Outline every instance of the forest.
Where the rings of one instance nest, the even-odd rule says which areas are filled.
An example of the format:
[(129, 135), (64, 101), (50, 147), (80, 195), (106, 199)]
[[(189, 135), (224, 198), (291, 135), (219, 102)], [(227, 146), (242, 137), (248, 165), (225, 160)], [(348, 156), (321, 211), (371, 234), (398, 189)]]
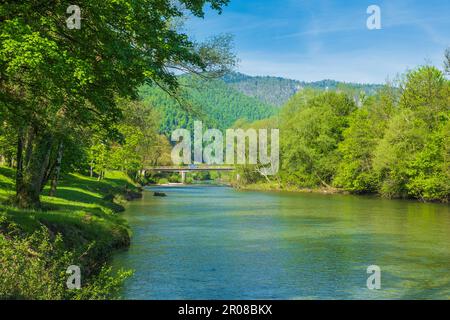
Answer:
[(140, 89), (140, 96), (144, 103), (154, 106), (161, 116), (161, 122), (159, 131), (169, 137), (173, 131), (179, 128), (192, 129), (194, 120), (200, 120), (205, 122), (211, 127), (223, 130), (229, 128), (239, 119), (245, 119), (249, 121), (253, 121), (269, 117), (276, 114), (278, 111), (276, 107), (240, 92), (231, 87), (220, 79), (206, 79), (193, 75), (184, 75), (179, 77), (180, 87), (180, 101), (175, 100), (158, 87), (145, 86)]
[[(389, 198), (417, 199), (421, 201), (433, 201), (448, 202), (450, 193), (450, 83), (444, 72), (432, 66), (422, 66), (408, 72), (395, 82), (387, 84), (372, 95), (361, 94), (359, 101), (355, 101), (355, 96), (344, 91), (325, 92), (309, 89), (300, 91), (283, 106), (279, 115), (266, 120), (253, 123), (247, 123), (245, 127), (279, 127), (281, 144), (281, 170), (278, 176), (269, 182), (257, 174), (253, 167), (248, 166), (241, 168), (243, 179), (242, 184), (277, 189), (323, 189), (331, 191), (343, 191), (359, 194), (376, 194)], [(447, 73), (449, 64), (447, 53), (446, 58)]]

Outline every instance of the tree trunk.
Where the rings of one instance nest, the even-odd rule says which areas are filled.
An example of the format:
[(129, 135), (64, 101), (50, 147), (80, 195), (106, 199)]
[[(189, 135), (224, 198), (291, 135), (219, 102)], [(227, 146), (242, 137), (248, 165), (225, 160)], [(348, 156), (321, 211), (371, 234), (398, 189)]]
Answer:
[(61, 168), (63, 153), (63, 144), (61, 141), (58, 146), (58, 148), (56, 164), (53, 176), (50, 190), (49, 195), (53, 198), (56, 194), (57, 184), (59, 179)]
[(41, 185), (41, 192), (42, 192), (45, 186), (49, 180), (50, 178), (53, 174), (56, 166), (56, 160), (57, 162), (56, 158), (50, 165), (49, 163), (45, 171)]
[(19, 187), (22, 183), (23, 177), (23, 154), (24, 134), (24, 130), (23, 128), (19, 128), (18, 134), (17, 149), (17, 153), (16, 158), (17, 156), (16, 177), (16, 195), (19, 191)]
[[(40, 134), (36, 128), (30, 127), (27, 131), (26, 135), (19, 133), (18, 152), (17, 158), (18, 160), (18, 166), (16, 180), (16, 199), (17, 205), (21, 208), (28, 208), (37, 209), (41, 207), (40, 196), (41, 188), (46, 169), (50, 159), (50, 154), (52, 142), (52, 137), (49, 133)], [(25, 147), (25, 157), (23, 157), (24, 145)]]

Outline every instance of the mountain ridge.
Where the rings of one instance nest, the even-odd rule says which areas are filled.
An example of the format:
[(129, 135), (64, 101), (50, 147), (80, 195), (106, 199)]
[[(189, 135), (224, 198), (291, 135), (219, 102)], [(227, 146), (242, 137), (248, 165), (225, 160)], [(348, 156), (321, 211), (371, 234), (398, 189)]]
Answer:
[[(205, 122), (205, 126), (223, 129), (229, 128), (238, 120), (245, 120), (251, 122), (268, 118), (278, 113), (279, 109), (293, 97), (298, 91), (306, 89), (345, 91), (353, 96), (356, 102), (360, 101), (361, 92), (367, 95), (374, 94), (382, 85), (348, 83), (331, 80), (325, 80), (313, 82), (306, 82), (279, 77), (263, 76), (252, 76), (235, 72), (224, 76), (220, 79), (205, 79), (190, 75), (179, 75), (183, 100), (188, 101), (189, 105), (184, 108), (176, 101), (157, 87), (143, 86), (140, 91), (141, 98), (159, 110), (161, 115), (161, 123), (160, 132), (170, 136), (172, 131), (178, 128), (192, 129), (194, 121), (200, 120)], [(188, 110), (191, 106), (193, 110)]]
[(326, 79), (318, 81), (309, 82), (280, 77), (270, 76), (252, 76), (238, 72), (230, 72), (221, 79), (230, 86), (244, 94), (258, 99), (262, 102), (270, 104), (279, 107), (283, 105), (294, 95), (300, 90), (307, 88), (319, 90), (335, 90), (350, 91), (359, 96), (362, 91), (367, 95), (371, 95), (381, 88), (382, 84), (355, 83)]

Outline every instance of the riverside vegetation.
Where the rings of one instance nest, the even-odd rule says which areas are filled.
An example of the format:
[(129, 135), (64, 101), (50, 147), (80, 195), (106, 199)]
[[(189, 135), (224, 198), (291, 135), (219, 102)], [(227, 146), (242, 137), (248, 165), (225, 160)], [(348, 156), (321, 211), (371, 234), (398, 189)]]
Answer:
[[(240, 167), (241, 175), (240, 187), (254, 189), (297, 190), (321, 189), (328, 192), (345, 191), (357, 194), (377, 194), (390, 198), (411, 198), (426, 201), (448, 202), (450, 193), (450, 82), (443, 72), (432, 66), (424, 66), (408, 72), (396, 83), (387, 85), (370, 96), (361, 95), (361, 100), (355, 102), (354, 97), (345, 92), (321, 92), (314, 90), (304, 90), (296, 94), (282, 109), (279, 116), (253, 123), (239, 123), (250, 128), (280, 128), (281, 162), (281, 169), (278, 175), (272, 179), (261, 177), (252, 166)], [(447, 53), (447, 71), (449, 55)]]
[[(78, 174), (67, 174), (61, 180), (57, 196), (42, 196), (43, 211), (20, 209), (13, 206), (0, 205), (0, 263), (2, 270), (0, 281), (0, 298), (5, 299), (108, 299), (118, 297), (123, 279), (130, 275), (130, 271), (121, 270), (114, 273), (106, 264), (114, 250), (128, 246), (130, 239), (130, 232), (125, 222), (117, 213), (123, 210), (122, 204), (128, 199), (135, 197), (139, 194), (133, 182), (122, 172), (109, 172), (101, 181)], [(14, 184), (15, 170), (0, 166), (0, 200), (5, 203), (14, 192)], [(65, 272), (70, 265), (81, 265), (83, 290), (67, 290), (66, 283), (68, 276)], [(45, 187), (44, 193), (49, 192), (49, 187)]]

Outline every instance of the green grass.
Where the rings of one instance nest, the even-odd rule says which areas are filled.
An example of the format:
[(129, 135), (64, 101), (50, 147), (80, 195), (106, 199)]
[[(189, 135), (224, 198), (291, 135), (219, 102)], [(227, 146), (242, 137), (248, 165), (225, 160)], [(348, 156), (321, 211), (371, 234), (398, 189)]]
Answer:
[(93, 266), (105, 262), (115, 249), (125, 247), (129, 244), (130, 234), (127, 224), (118, 213), (124, 209), (121, 204), (124, 200), (123, 195), (127, 185), (129, 190), (136, 191), (136, 185), (122, 172), (109, 172), (104, 180), (99, 181), (79, 174), (70, 174), (63, 177), (60, 182), (55, 197), (48, 197), (48, 186), (44, 190), (41, 197), (43, 210), (39, 211), (27, 210), (21, 210), (8, 205), (8, 198), (14, 195), (14, 183), (15, 173), (13, 169), (0, 167), (0, 216), (7, 218), (0, 227), (0, 231), (7, 232), (13, 229), (25, 234), (30, 234), (39, 229), (44, 225), (54, 234), (61, 234), (66, 248), (75, 250), (85, 247), (90, 244), (94, 244), (87, 257), (87, 264)]
[(4, 202), (8, 198), (14, 194), (14, 187), (15, 171), (12, 169), (0, 166), (0, 203)]

